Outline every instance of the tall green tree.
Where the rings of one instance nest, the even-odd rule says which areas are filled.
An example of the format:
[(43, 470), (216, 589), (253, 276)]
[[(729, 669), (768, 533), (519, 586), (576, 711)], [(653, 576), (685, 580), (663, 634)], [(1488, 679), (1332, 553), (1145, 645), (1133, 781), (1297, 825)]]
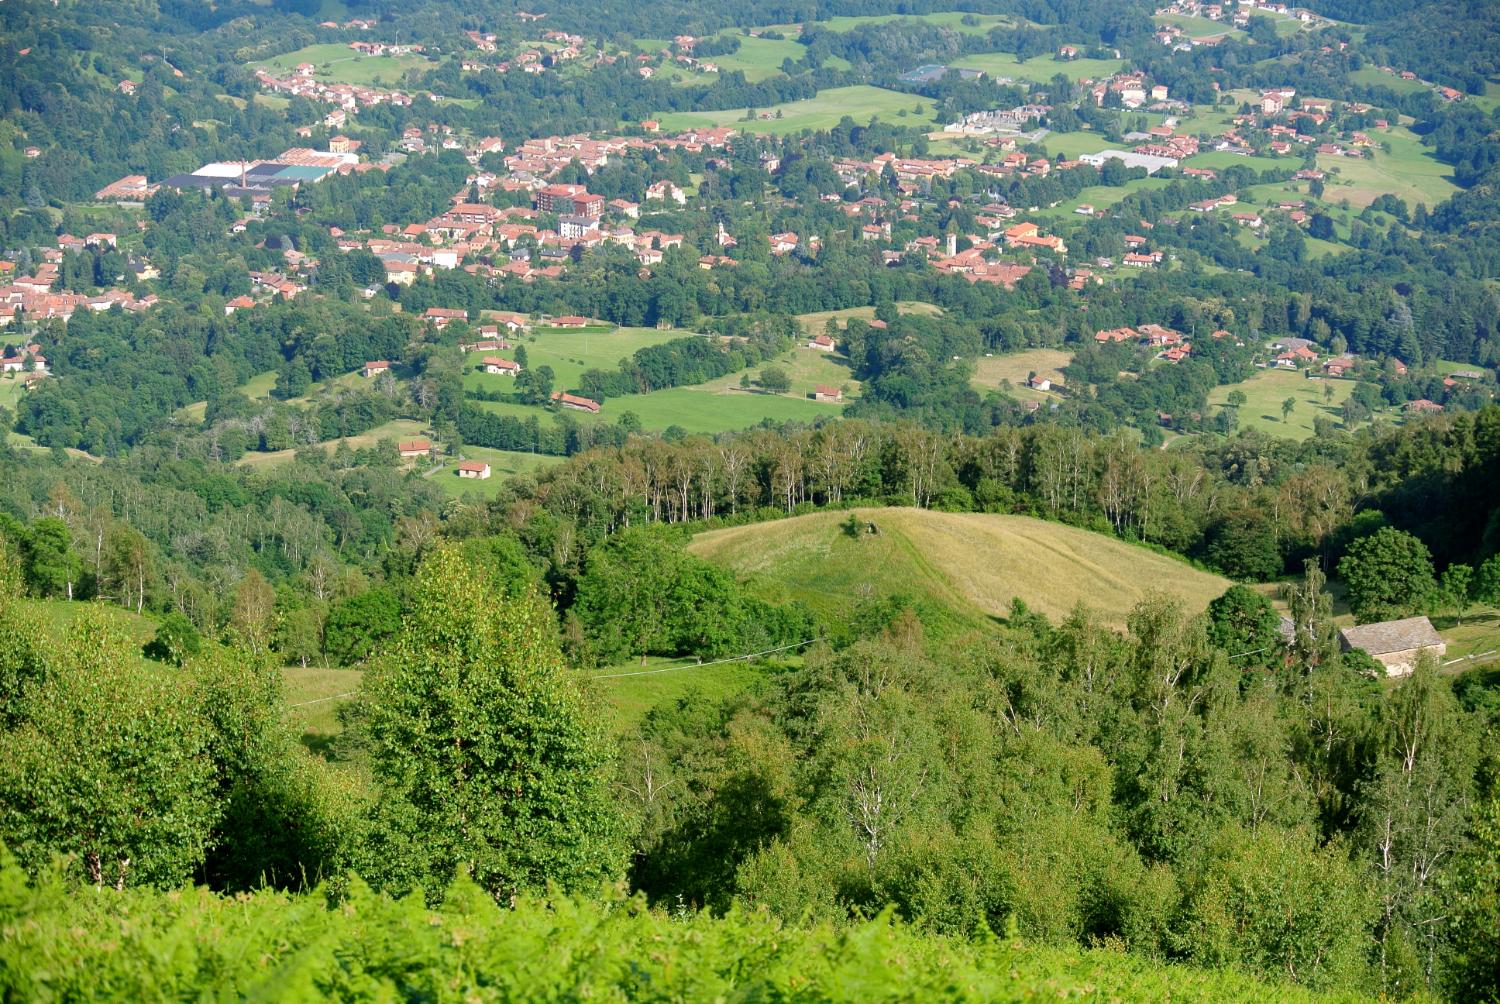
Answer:
[(1413, 535), (1390, 527), (1384, 527), (1372, 534), (1354, 541), (1337, 568), (1348, 590), (1349, 605), (1361, 623), (1411, 616), (1424, 610), (1437, 588), (1431, 556), (1425, 544)]
[(494, 590), (491, 579), (450, 548), (441, 548), (425, 559), (417, 574), (408, 615), (398, 636), (365, 678), (373, 767), (380, 791), (366, 873), (393, 890), (423, 889), (436, 896), (460, 870), (498, 898), (544, 890), (549, 882), (573, 890), (622, 875), (624, 860), (608, 788), (611, 762), (606, 743), (562, 665), (549, 610), (535, 593), (509, 594)]
[(31, 871), (44, 867), (56, 855), (69, 855), (71, 872), (88, 883), (119, 888), (141, 884), (175, 885), (187, 880), (202, 862), (219, 809), (213, 794), (214, 765), (209, 750), (209, 732), (199, 712), (194, 689), (141, 659), (122, 634), (101, 620), (89, 618), (55, 652), (44, 672), (20, 695), (18, 721), (0, 736), (0, 839)]

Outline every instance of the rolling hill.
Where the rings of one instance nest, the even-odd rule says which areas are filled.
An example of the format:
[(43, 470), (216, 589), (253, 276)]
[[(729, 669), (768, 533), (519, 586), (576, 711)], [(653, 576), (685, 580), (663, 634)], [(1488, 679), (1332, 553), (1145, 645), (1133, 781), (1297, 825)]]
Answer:
[(845, 612), (858, 598), (909, 594), (929, 627), (947, 633), (971, 629), (1007, 612), (1013, 597), (1019, 597), (1033, 609), (1059, 619), (1081, 602), (1098, 612), (1107, 623), (1122, 626), (1130, 609), (1153, 588), (1173, 595), (1197, 611), (1231, 584), (1228, 580), (1125, 542), (1077, 528), (1021, 516), (946, 513), (906, 508), (854, 509), (861, 523), (873, 523), (878, 532), (851, 537), (843, 528), (847, 512), (822, 512), (790, 519), (706, 532), (695, 537), (688, 550), (747, 577), (755, 591), (773, 601), (800, 600), (825, 616)]

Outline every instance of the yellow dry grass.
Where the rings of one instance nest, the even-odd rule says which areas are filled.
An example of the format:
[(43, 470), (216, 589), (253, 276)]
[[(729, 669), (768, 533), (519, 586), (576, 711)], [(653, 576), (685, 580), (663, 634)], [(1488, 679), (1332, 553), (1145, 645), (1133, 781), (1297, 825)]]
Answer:
[(769, 599), (798, 599), (825, 614), (837, 614), (861, 597), (907, 593), (934, 611), (944, 611), (953, 629), (971, 627), (1006, 615), (1013, 598), (1019, 597), (1030, 607), (1057, 619), (1082, 602), (1111, 625), (1123, 625), (1130, 609), (1154, 589), (1174, 596), (1195, 613), (1230, 585), (1228, 580), (1115, 538), (1064, 525), (1021, 516), (945, 513), (903, 508), (853, 510), (860, 522), (873, 522), (879, 533), (852, 538), (841, 529), (847, 513), (829, 512), (699, 534), (689, 547), (692, 552), (744, 575)]

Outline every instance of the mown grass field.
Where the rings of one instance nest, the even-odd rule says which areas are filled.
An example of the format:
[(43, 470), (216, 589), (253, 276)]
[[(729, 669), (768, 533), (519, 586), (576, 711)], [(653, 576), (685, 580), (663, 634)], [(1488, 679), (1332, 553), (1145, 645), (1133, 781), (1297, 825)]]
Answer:
[[(690, 433), (711, 434), (742, 429), (759, 424), (762, 420), (811, 422), (820, 417), (839, 414), (841, 405), (823, 404), (789, 394), (779, 395), (738, 390), (737, 374), (733, 377), (734, 387), (723, 387), (723, 380), (701, 385), (666, 389), (648, 394), (633, 394), (607, 400), (598, 416), (573, 410), (564, 413), (580, 422), (617, 421), (628, 411), (636, 415), (644, 429), (658, 432), (674, 425)], [(524, 405), (517, 401), (494, 402), (474, 401), (474, 405), (494, 412), (524, 418), (536, 416), (546, 422), (548, 413), (540, 407)]]
[(824, 512), (779, 521), (711, 531), (696, 536), (688, 550), (746, 577), (753, 590), (772, 601), (800, 600), (826, 617), (846, 616), (859, 596), (910, 595), (930, 628), (952, 634), (980, 628), (1006, 615), (1015, 596), (1051, 617), (1063, 617), (1080, 602), (1094, 609), (1105, 622), (1120, 626), (1131, 608), (1153, 588), (1178, 596), (1190, 611), (1201, 610), (1230, 584), (1224, 579), (1128, 543), (1073, 527), (1020, 516), (940, 513), (911, 508), (854, 509), (858, 521), (875, 523), (879, 534), (851, 537), (842, 529), (848, 513)]
[[(1239, 410), (1239, 427), (1282, 438), (1301, 441), (1314, 435), (1314, 418), (1323, 415), (1336, 423), (1340, 421), (1339, 408), (1353, 391), (1356, 381), (1340, 379), (1309, 379), (1300, 371), (1276, 369), (1259, 370), (1249, 379), (1238, 384), (1215, 387), (1208, 395), (1209, 405), (1224, 406), (1230, 392), (1237, 389), (1245, 393), (1248, 402)], [(1282, 415), (1282, 402), (1289, 398), (1296, 400), (1295, 408), (1284, 422)], [(1325, 388), (1333, 388), (1333, 398), (1325, 400)]]
[[(797, 316), (809, 336), (824, 332), (828, 319), (836, 319), (843, 328), (849, 319), (856, 318), (868, 321), (875, 317), (874, 307), (866, 306), (836, 310), (806, 313)], [(926, 316), (941, 314), (943, 309), (934, 304), (917, 301), (899, 301), (896, 305), (899, 314), (914, 314)]]
[(1049, 156), (1060, 154), (1069, 159), (1077, 159), (1081, 154), (1094, 153), (1111, 148), (1112, 144), (1099, 133), (1083, 130), (1060, 133), (1050, 133), (1041, 141)]
[[(804, 343), (769, 361), (760, 364), (748, 371), (753, 381), (762, 370), (776, 367), (787, 373), (791, 383), (789, 395), (795, 398), (809, 397), (819, 385), (843, 388), (847, 399), (858, 391), (859, 382), (853, 378), (847, 359), (841, 353), (830, 353), (808, 348)], [(739, 389), (741, 374), (735, 373), (698, 386), (707, 391), (745, 393)]]
[[(358, 435), (323, 441), (316, 444), (327, 452), (332, 452), (340, 442), (346, 442), (352, 450), (373, 447), (382, 439), (401, 439), (430, 438), (424, 423), (409, 419), (395, 419)], [(278, 451), (246, 453), (237, 463), (242, 467), (263, 468), (291, 461), (295, 457), (296, 449), (290, 448)]]
[(735, 53), (704, 57), (705, 61), (716, 63), (722, 71), (739, 71), (744, 73), (748, 81), (755, 82), (780, 74), (783, 61), (787, 59), (798, 60), (808, 51), (801, 45), (789, 39), (767, 39), (740, 35), (740, 47)]
[[(647, 430), (660, 431), (674, 425), (693, 433), (714, 433), (743, 429), (764, 419), (809, 421), (841, 411), (841, 406), (814, 402), (807, 397), (816, 384), (849, 385), (848, 367), (806, 348), (795, 348), (774, 362), (762, 364), (748, 371), (752, 377), (767, 366), (780, 365), (792, 377), (792, 390), (787, 394), (768, 394), (739, 388), (741, 373), (734, 373), (700, 385), (673, 388), (609, 399), (598, 416), (570, 410), (567, 414), (580, 422), (617, 421), (627, 411), (633, 412)], [(609, 332), (543, 331), (518, 343), (525, 346), (528, 367), (551, 366), (559, 389), (576, 388), (584, 369), (595, 368), (611, 370), (638, 349), (694, 334), (686, 331), (623, 327)], [(541, 407), (524, 404), (513, 394), (505, 401), (474, 401), (481, 408), (518, 417), (547, 416)], [(475, 371), (478, 358), (466, 360), (465, 387), (510, 390), (514, 379)], [(513, 359), (513, 350), (500, 355)]]
[(713, 111), (668, 113), (658, 116), (663, 131), (674, 132), (693, 128), (732, 127), (752, 133), (785, 134), (806, 130), (824, 130), (835, 126), (845, 115), (864, 125), (873, 118), (916, 127), (930, 126), (935, 123), (933, 102), (928, 99), (868, 85), (857, 85), (824, 90), (812, 98), (756, 109), (758, 118), (745, 121), (746, 108)]
[(312, 45), (262, 61), (250, 63), (248, 69), (253, 70), (260, 67), (273, 68), (284, 71), (293, 69), (302, 62), (310, 62), (316, 65), (315, 79), (352, 84), (396, 84), (408, 70), (433, 68), (437, 65), (422, 56), (364, 56), (342, 43), (324, 43)]
[(1419, 80), (1406, 80), (1395, 74), (1383, 73), (1377, 66), (1367, 65), (1346, 75), (1350, 83), (1375, 87), (1385, 87), (1399, 94), (1407, 94), (1427, 89), (1429, 85), (1425, 84)]
[(1032, 371), (1062, 381), (1062, 369), (1072, 360), (1072, 353), (1057, 349), (1039, 348), (1001, 355), (982, 357), (976, 360), (975, 372), (971, 382), (976, 388), (999, 390), (1006, 380), (1016, 390), (1030, 396), (1046, 396), (1023, 386)]
[[(529, 367), (549, 366), (554, 370), (557, 388), (575, 388), (584, 370), (593, 368), (614, 371), (620, 362), (638, 350), (696, 334), (685, 330), (661, 330), (653, 328), (619, 328), (608, 330), (593, 329), (541, 329), (530, 335), (509, 338), (513, 345), (524, 346)], [(466, 387), (504, 388), (513, 385), (513, 378), (482, 374), (474, 371), (485, 353), (471, 353), (464, 359)], [(514, 349), (497, 353), (501, 357), (514, 359)]]
[(1161, 189), (1173, 183), (1165, 178), (1146, 177), (1132, 180), (1121, 186), (1095, 186), (1084, 189), (1076, 197), (1060, 202), (1057, 206), (1042, 208), (1035, 215), (1042, 218), (1057, 219), (1072, 218), (1080, 205), (1088, 204), (1094, 206), (1096, 210), (1103, 211), (1139, 191)]
[(949, 64), (956, 67), (981, 70), (994, 77), (1007, 77), (1018, 80), (1047, 82), (1060, 73), (1075, 81), (1086, 78), (1101, 79), (1119, 71), (1124, 65), (1123, 60), (1081, 58), (1073, 60), (1059, 60), (1051, 55), (1035, 56), (1021, 63), (1013, 53), (981, 53), (961, 57)]
[(13, 416), (24, 393), (22, 381), (14, 374), (7, 374), (0, 378), (0, 408), (7, 409)]
[[(561, 462), (564, 458), (542, 454), (500, 450), (466, 445), (462, 447), (461, 457), (445, 458), (440, 466), (428, 477), (450, 496), (472, 500), (482, 500), (495, 496), (509, 477), (519, 474), (532, 473)], [(491, 466), (491, 478), (483, 480), (460, 478), (457, 473), (458, 464), (464, 460), (484, 461)]]
[(1439, 161), (1414, 133), (1403, 127), (1394, 127), (1389, 130), (1376, 132), (1371, 135), (1377, 142), (1390, 144), (1390, 153), (1377, 149), (1372, 160), (1318, 154), (1317, 165), (1330, 175), (1325, 182), (1325, 200), (1335, 203), (1347, 199), (1354, 208), (1367, 206), (1382, 194), (1393, 194), (1403, 199), (1411, 209), (1418, 203), (1425, 203), (1430, 209), (1459, 190), (1452, 180), (1451, 167)]

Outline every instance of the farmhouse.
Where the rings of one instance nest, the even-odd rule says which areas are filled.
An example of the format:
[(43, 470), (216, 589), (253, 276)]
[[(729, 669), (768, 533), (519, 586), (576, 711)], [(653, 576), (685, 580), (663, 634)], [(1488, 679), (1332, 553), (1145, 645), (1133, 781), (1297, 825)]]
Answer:
[(459, 464), (456, 472), (459, 477), (473, 479), (488, 479), (491, 475), (490, 464), (479, 461), (464, 461)]
[(1421, 654), (1428, 653), (1439, 660), (1446, 653), (1446, 644), (1426, 616), (1415, 617), (1346, 628), (1340, 631), (1341, 644), (1345, 650), (1358, 649), (1369, 654), (1384, 666), (1388, 676), (1402, 676), (1411, 674)]
[(363, 377), (370, 378), (380, 374), (389, 372), (391, 368), (391, 363), (383, 360), (366, 362), (361, 371)]
[(588, 323), (587, 319), (576, 315), (564, 315), (553, 319), (550, 323), (551, 327), (565, 329), (580, 329), (586, 327)]
[(423, 439), (397, 443), (398, 456), (405, 458), (415, 458), (429, 455), (433, 449), (431, 442)]
[(812, 337), (807, 344), (809, 348), (820, 351), (831, 352), (835, 350), (836, 346), (835, 340), (825, 333), (820, 333)]
[(516, 362), (493, 356), (487, 356), (482, 359), (482, 367), (485, 373), (495, 375), (514, 376), (522, 372), (522, 367)]
[(822, 403), (840, 403), (843, 399), (843, 394), (841, 388), (825, 385), (816, 385), (812, 396), (815, 401)]
[(564, 408), (583, 411), (595, 414), (599, 413), (601, 408), (600, 404), (588, 398), (564, 392), (554, 392), (550, 399)]

